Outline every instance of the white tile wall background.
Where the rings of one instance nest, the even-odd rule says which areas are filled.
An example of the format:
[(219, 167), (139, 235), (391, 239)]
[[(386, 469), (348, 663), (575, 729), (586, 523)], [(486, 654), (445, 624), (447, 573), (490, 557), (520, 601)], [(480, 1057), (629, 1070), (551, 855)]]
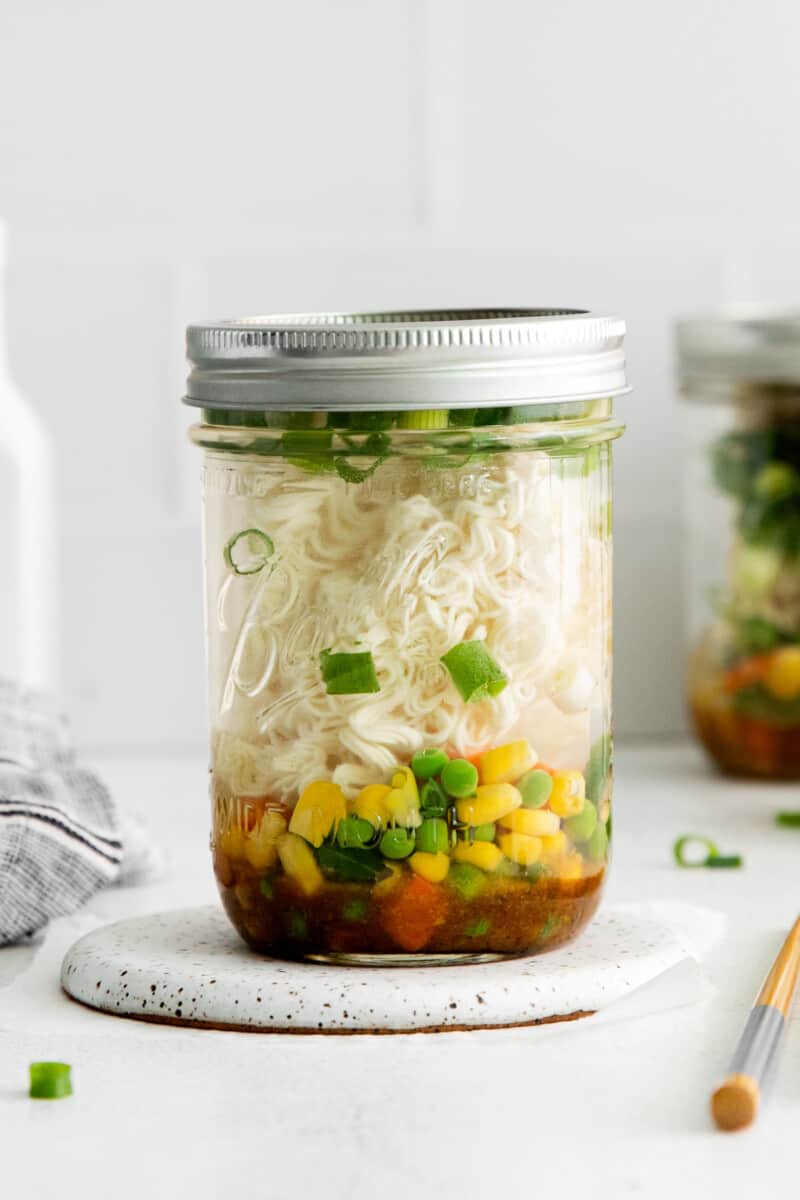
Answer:
[(204, 678), (196, 453), (184, 439), (189, 416), (180, 407), (183, 326), (189, 319), (273, 309), (484, 304), (584, 304), (626, 314), (634, 395), (619, 405), (630, 425), (617, 456), (617, 729), (628, 734), (674, 733), (682, 728), (680, 426), (671, 380), (669, 324), (675, 315), (732, 300), (797, 301), (800, 260), (798, 7), (783, 0), (558, 0), (411, 0), (406, 1), (140, 0), (134, 7), (100, 0), (6, 0), (0, 15), (0, 213), (9, 226), (8, 335), (13, 375), (52, 432), (58, 456), (58, 630), (62, 680), (77, 731), (86, 747), (189, 747), (204, 739)]

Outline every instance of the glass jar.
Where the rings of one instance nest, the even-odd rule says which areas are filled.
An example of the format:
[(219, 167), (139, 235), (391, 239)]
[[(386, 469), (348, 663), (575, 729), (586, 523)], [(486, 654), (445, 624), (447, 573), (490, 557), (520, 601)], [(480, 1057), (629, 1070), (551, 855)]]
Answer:
[(286, 957), (352, 962), (460, 961), (547, 950), (574, 936), (598, 906), (608, 858), (611, 775), (611, 441), (621, 432), (609, 397), (625, 390), (622, 321), (573, 311), (505, 310), (274, 317), (190, 326), (188, 402), (204, 410), (191, 435), (203, 451), (214, 868), (224, 905), (236, 929), (254, 950)]
[(688, 684), (690, 707), (697, 734), (718, 766), (731, 774), (778, 779), (800, 779), (800, 318), (797, 314), (750, 310), (678, 323), (678, 353), (681, 388), (690, 406), (689, 532), (691, 649)]

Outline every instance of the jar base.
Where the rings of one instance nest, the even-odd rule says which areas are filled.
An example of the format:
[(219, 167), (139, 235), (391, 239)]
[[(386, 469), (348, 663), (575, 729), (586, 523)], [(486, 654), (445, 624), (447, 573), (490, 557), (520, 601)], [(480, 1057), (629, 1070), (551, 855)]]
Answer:
[(325, 965), (363, 967), (395, 967), (399, 968), (420, 967), (446, 967), (464, 965), (486, 964), (505, 961), (527, 956), (522, 952), (505, 954), (496, 952), (452, 953), (401, 953), (397, 954), (330, 952), (317, 952), (304, 955), (304, 961)]

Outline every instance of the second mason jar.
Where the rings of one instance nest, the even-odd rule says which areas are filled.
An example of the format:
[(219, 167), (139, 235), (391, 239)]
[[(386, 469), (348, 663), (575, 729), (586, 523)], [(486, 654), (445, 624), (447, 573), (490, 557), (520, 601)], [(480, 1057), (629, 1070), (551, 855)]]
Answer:
[(793, 313), (751, 309), (680, 322), (678, 329), (678, 354), (681, 389), (690, 403), (688, 538), (692, 650), (689, 667), (689, 699), (696, 730), (717, 765), (733, 774), (779, 779), (800, 779), (800, 315)]
[(546, 950), (574, 936), (597, 907), (608, 860), (611, 777), (611, 440), (620, 433), (610, 397), (626, 390), (622, 321), (569, 309), (280, 316), (203, 324), (188, 329), (188, 402), (203, 411), (191, 436), (203, 450), (214, 868), (225, 908), (244, 939), (261, 953), (347, 962), (459, 961)]

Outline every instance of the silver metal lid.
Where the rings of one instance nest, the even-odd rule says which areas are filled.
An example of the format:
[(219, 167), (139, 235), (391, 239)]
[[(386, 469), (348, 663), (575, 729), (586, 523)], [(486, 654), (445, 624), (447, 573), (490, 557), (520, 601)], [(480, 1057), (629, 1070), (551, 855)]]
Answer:
[(187, 355), (190, 367), (185, 402), (192, 406), (248, 410), (358, 410), (435, 409), (593, 399), (628, 392), (623, 348), (625, 327), (623, 319), (567, 309), (477, 309), (407, 312), (290, 314), (191, 324), (187, 329)]
[(676, 326), (676, 341), (680, 382), (686, 389), (723, 388), (737, 382), (773, 384), (800, 384), (800, 311), (748, 306), (727, 310), (704, 317), (680, 320)]

